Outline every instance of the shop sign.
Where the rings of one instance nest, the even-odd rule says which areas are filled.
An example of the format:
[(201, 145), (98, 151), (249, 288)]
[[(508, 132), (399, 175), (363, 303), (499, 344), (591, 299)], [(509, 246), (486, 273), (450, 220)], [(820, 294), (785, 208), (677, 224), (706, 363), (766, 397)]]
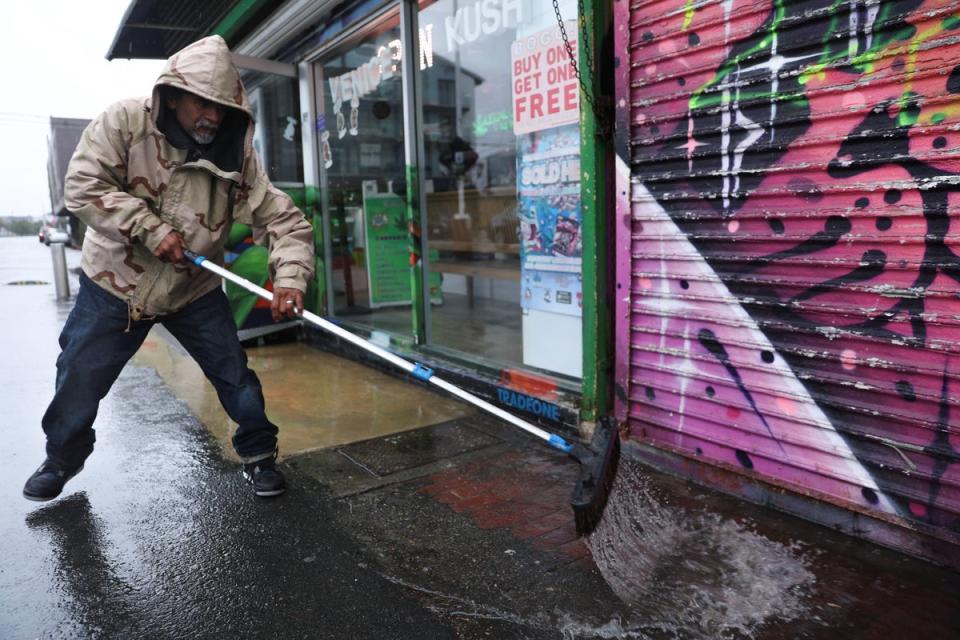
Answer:
[(400, 71), (399, 65), (402, 55), (402, 49), (400, 40), (393, 40), (385, 46), (381, 46), (376, 54), (359, 67), (341, 75), (329, 78), (329, 83), (334, 107), (336, 111), (341, 103), (355, 101), (377, 90), (382, 82), (399, 75)]
[[(340, 75), (328, 79), (338, 138), (343, 139), (348, 133), (353, 136), (359, 135), (359, 100), (377, 91), (383, 82), (401, 76), (400, 64), (402, 57), (402, 42), (397, 38), (378, 48), (377, 54), (357, 68)], [(433, 24), (419, 29), (420, 58), (420, 71), (433, 66)], [(328, 169), (332, 164), (332, 156), (325, 151), (324, 156), (325, 165)], [(349, 116), (344, 116), (342, 109), (343, 103), (349, 103), (350, 109)], [(328, 144), (329, 134), (322, 138)]]
[(515, 27), (522, 23), (522, 0), (479, 0), (478, 2), (459, 8), (453, 15), (444, 17), (447, 52), (455, 52), (459, 46), (477, 41), (483, 36), (491, 36), (506, 28)]
[[(513, 132), (518, 135), (578, 122), (579, 112), (579, 87), (577, 78), (570, 63), (569, 55), (558, 27), (552, 27), (517, 40), (511, 46), (513, 113)], [(575, 57), (577, 54), (576, 21), (566, 21), (565, 27)]]
[(497, 388), (498, 399), (502, 403), (520, 410), (555, 421), (559, 421), (559, 408), (558, 406), (531, 396), (507, 389), (501, 388)]

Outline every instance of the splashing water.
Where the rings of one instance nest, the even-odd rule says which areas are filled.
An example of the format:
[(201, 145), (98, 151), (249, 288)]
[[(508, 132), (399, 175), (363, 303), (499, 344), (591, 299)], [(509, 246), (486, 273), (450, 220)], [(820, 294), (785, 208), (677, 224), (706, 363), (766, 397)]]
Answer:
[(616, 594), (631, 608), (631, 622), (616, 620), (590, 631), (571, 621), (564, 631), (565, 637), (708, 638), (749, 637), (766, 622), (775, 619), (786, 621), (798, 618), (805, 610), (804, 598), (816, 580), (796, 543), (786, 545), (768, 539), (740, 523), (715, 514), (668, 505), (647, 480), (639, 466), (623, 460), (601, 524), (587, 542), (599, 570)]

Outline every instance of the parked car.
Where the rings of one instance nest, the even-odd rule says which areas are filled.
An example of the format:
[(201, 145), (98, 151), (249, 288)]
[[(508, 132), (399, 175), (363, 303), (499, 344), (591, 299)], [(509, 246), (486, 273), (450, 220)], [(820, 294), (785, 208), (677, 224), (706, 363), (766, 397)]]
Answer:
[(66, 228), (66, 223), (64, 219), (52, 216), (46, 220), (39, 230), (38, 237), (39, 241), (48, 246), (52, 243), (62, 243), (69, 244), (71, 240), (70, 235)]

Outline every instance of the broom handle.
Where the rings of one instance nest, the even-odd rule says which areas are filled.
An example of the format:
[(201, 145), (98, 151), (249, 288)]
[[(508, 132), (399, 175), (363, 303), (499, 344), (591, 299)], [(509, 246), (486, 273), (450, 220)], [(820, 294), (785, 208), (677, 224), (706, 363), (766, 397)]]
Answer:
[[(504, 420), (545, 441), (559, 450), (569, 453), (573, 446), (560, 436), (545, 431), (434, 375), (430, 369), (408, 361), (304, 309), (302, 317), (315, 326), (333, 334), (389, 362), (417, 378), (428, 382), (467, 402)], [(192, 262), (268, 301), (273, 301), (273, 293), (190, 251), (184, 251), (186, 257)]]

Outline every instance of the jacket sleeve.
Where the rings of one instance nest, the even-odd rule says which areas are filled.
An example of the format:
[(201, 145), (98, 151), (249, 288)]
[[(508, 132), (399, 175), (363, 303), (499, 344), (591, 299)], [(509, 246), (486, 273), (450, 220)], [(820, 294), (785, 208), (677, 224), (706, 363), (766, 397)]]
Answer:
[(126, 244), (142, 243), (151, 251), (155, 250), (164, 237), (175, 228), (160, 219), (149, 207), (146, 201), (126, 192), (128, 151), (131, 134), (129, 130), (127, 111), (119, 104), (113, 106), (88, 125), (69, 164), (65, 181), (65, 206), (90, 227), (110, 239)]
[(311, 225), (289, 196), (271, 184), (265, 173), (259, 170), (257, 178), (265, 188), (263, 198), (253, 212), (253, 234), (255, 242), (268, 247), (270, 275), (274, 288), (294, 288), (305, 292), (314, 272), (314, 254), (313, 233)]

